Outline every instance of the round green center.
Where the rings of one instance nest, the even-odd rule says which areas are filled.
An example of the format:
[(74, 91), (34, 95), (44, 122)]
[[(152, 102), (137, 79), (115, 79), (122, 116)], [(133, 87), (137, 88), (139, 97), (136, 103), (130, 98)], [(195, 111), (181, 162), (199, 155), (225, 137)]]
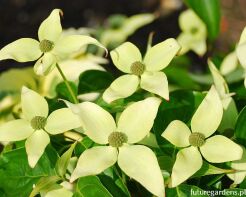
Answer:
[(39, 46), (41, 51), (44, 53), (51, 51), (54, 47), (54, 43), (52, 41), (44, 39), (44, 40), (41, 41)]
[(46, 124), (46, 118), (41, 116), (35, 116), (31, 121), (31, 125), (34, 130), (37, 130), (44, 129), (44, 128)]
[(191, 145), (197, 147), (201, 147), (205, 142), (205, 136), (201, 133), (196, 132), (192, 133), (189, 137), (189, 141)]
[(138, 61), (137, 61), (133, 63), (132, 62), (131, 69), (130, 67), (132, 74), (139, 76), (143, 74), (145, 70), (145, 65), (142, 63)]
[(196, 34), (198, 32), (198, 28), (196, 27), (192, 27), (190, 30), (191, 34)]
[(128, 140), (127, 136), (125, 136), (127, 135), (121, 132), (113, 132), (109, 135), (108, 139), (109, 145), (113, 147), (117, 147), (117, 148), (122, 146), (124, 144), (122, 143), (126, 143)]

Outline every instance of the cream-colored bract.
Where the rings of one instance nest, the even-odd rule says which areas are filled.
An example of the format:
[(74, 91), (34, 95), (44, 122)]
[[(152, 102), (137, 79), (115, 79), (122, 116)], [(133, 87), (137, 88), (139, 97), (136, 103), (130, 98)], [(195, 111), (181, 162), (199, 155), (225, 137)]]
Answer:
[(179, 25), (182, 31), (180, 35), (178, 36), (177, 40), (181, 46), (181, 50), (180, 50), (179, 54), (184, 54), (190, 50), (194, 51), (194, 52), (200, 56), (204, 55), (207, 49), (206, 42), (207, 33), (206, 26), (202, 20), (196, 15), (194, 11), (190, 10), (185, 10), (187, 11), (182, 12), (179, 17)]
[[(111, 57), (114, 64), (118, 69), (127, 74), (120, 77), (115, 80), (106, 90), (103, 95), (104, 100), (109, 103), (120, 98), (125, 98), (133, 94), (137, 89), (139, 85), (143, 89), (160, 96), (167, 100), (169, 100), (168, 82), (165, 73), (160, 71), (168, 66), (168, 65), (178, 52), (180, 49), (180, 47), (176, 40), (172, 38), (170, 38), (148, 49), (148, 51), (143, 59), (142, 56), (138, 48), (134, 44), (127, 42), (121, 45), (114, 50), (110, 52)], [(132, 72), (132, 66), (135, 62), (142, 64), (144, 68), (139, 75), (134, 75), (134, 72)]]
[[(159, 197), (164, 197), (164, 182), (160, 168), (155, 155), (152, 150), (142, 145), (133, 145), (142, 140), (150, 131), (153, 125), (161, 100), (161, 99), (154, 97), (149, 97), (144, 100), (136, 102), (130, 105), (123, 111), (118, 120), (117, 125), (111, 114), (96, 104), (89, 102), (85, 102), (78, 104), (72, 104), (66, 101), (67, 104), (74, 113), (80, 116), (85, 132), (85, 134), (95, 142), (101, 145), (89, 149), (83, 152), (79, 159), (76, 167), (71, 177), (71, 182), (82, 176), (95, 175), (100, 173), (117, 162), (119, 166), (128, 176), (133, 178), (141, 184), (148, 190), (155, 195)], [(107, 144), (109, 143), (109, 136), (114, 132), (120, 132), (127, 136), (127, 142), (117, 148)]]
[(231, 168), (235, 169), (237, 171), (234, 173), (227, 174), (227, 175), (230, 179), (234, 181), (233, 185), (234, 184), (240, 184), (245, 179), (246, 175), (246, 151), (244, 147), (242, 147), (243, 149), (243, 155), (241, 159), (240, 160), (231, 162)]
[[(219, 126), (222, 118), (223, 112), (223, 107), (219, 95), (214, 86), (213, 85), (202, 102), (199, 106), (192, 118), (191, 123), (191, 131), (182, 121), (176, 120), (171, 122), (163, 133), (162, 136), (177, 147), (184, 147), (178, 153), (176, 159), (172, 172), (171, 179), (170, 187), (175, 187), (185, 181), (201, 168), (202, 164), (202, 156), (208, 161), (214, 163), (218, 163), (236, 160), (241, 159), (243, 151), (241, 147), (229, 139), (221, 135), (217, 135), (210, 137), (217, 129)], [(192, 146), (190, 140), (190, 136), (195, 133), (199, 133), (204, 136), (204, 142), (198, 146)]]
[[(81, 126), (81, 122), (78, 116), (74, 115), (69, 108), (63, 108), (53, 111), (48, 117), (48, 104), (46, 100), (41, 96), (37, 93), (23, 86), (21, 96), (21, 103), (24, 119), (13, 120), (4, 124), (0, 126), (0, 141), (18, 141), (26, 139), (25, 145), (28, 158), (29, 165), (33, 168), (36, 164), (44, 152), (45, 148), (49, 144), (50, 140), (49, 134), (53, 135), (62, 133), (71, 129), (77, 128)], [(35, 117), (41, 117), (47, 120), (43, 127), (36, 130), (33, 127), (32, 122)]]
[(229, 90), (228, 86), (225, 80), (216, 67), (213, 63), (212, 61), (208, 60), (208, 63), (210, 71), (211, 71), (214, 82), (215, 87), (220, 97), (223, 107), (223, 117), (220, 125), (218, 129), (220, 131), (222, 131), (226, 129), (234, 129), (234, 127), (236, 123), (238, 115), (238, 112), (234, 101), (232, 97), (233, 94), (234, 96), (234, 93), (230, 93)]
[[(54, 9), (51, 13), (48, 18), (43, 21), (40, 26), (38, 31), (38, 35), (39, 41), (29, 38), (22, 38), (15, 41), (2, 48), (0, 51), (0, 60), (13, 59), (19, 62), (37, 61), (34, 66), (34, 70), (36, 74), (41, 75), (46, 75), (55, 67), (56, 63), (66, 58), (73, 53), (77, 52), (84, 46), (89, 44), (93, 44), (103, 48), (106, 50), (97, 40), (89, 36), (81, 35), (62, 35), (62, 28), (60, 20), (60, 16), (63, 12), (59, 9)], [(46, 51), (41, 49), (41, 45), (46, 42), (45, 46), (42, 47), (49, 50)], [(49, 43), (47, 47), (47, 41)]]

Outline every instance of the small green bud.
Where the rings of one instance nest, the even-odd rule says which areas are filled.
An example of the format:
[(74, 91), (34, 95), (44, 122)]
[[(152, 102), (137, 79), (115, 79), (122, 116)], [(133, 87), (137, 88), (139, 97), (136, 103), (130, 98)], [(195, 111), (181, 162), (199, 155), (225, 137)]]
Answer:
[(196, 34), (198, 32), (198, 28), (196, 27), (192, 27), (190, 30), (191, 34)]
[(196, 132), (192, 133), (189, 137), (189, 143), (193, 146), (197, 147), (201, 147), (205, 142), (205, 137), (202, 133)]
[(46, 124), (46, 120), (48, 120), (44, 117), (40, 116), (35, 116), (31, 121), (31, 125), (34, 130), (37, 130), (44, 129), (44, 128)]
[(54, 47), (54, 43), (52, 41), (44, 39), (44, 40), (41, 41), (39, 46), (41, 51), (44, 53), (51, 51)]
[(109, 135), (108, 139), (109, 145), (113, 147), (117, 147), (117, 148), (122, 146), (122, 145), (128, 141), (128, 139), (126, 135), (127, 134), (125, 134), (121, 132), (113, 132)]
[(139, 61), (135, 61), (137, 62), (132, 63), (131, 68), (130, 67), (132, 74), (139, 76), (143, 74), (145, 70), (145, 65)]

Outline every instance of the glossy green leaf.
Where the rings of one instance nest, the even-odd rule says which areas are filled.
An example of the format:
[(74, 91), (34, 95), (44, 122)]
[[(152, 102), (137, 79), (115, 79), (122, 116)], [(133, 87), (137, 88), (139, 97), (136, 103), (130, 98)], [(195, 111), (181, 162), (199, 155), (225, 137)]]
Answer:
[(220, 5), (219, 0), (184, 0), (187, 5), (196, 12), (197, 15), (203, 20), (207, 27), (208, 31), (208, 35), (211, 41), (212, 40), (213, 40), (218, 36), (220, 28)]
[(74, 196), (75, 197), (94, 197), (98, 196), (103, 197), (113, 197), (108, 190), (104, 187), (102, 183), (101, 183), (99, 178), (95, 176), (87, 176), (79, 179), (76, 186), (76, 190)]
[(39, 192), (43, 190), (48, 191), (52, 190), (55, 185), (56, 187), (56, 182), (60, 180), (61, 180), (61, 178), (57, 176), (50, 176), (48, 177), (43, 177), (39, 179), (41, 180), (39, 180), (29, 196), (30, 197), (35, 197)]
[(246, 107), (244, 107), (241, 111), (238, 117), (235, 128), (235, 135), (237, 138), (238, 139), (243, 143), (245, 143), (246, 141), (246, 131), (245, 133), (246, 129)]
[(75, 143), (71, 145), (71, 146), (58, 160), (56, 166), (57, 173), (61, 176), (62, 176), (63, 178), (66, 173), (67, 168), (71, 157), (74, 149), (76, 145), (76, 141)]
[[(68, 89), (64, 82), (59, 83), (56, 87), (56, 90), (58, 98), (59, 98), (71, 101), (72, 103), (73, 101), (73, 99), (69, 91), (68, 90)], [(76, 85), (74, 84), (76, 83), (71, 82), (67, 82), (70, 84), (70, 88), (71, 86), (73, 93), (74, 91), (75, 96), (77, 96), (78, 89)]]
[(50, 146), (48, 146), (45, 152), (35, 167), (31, 168), (28, 164), (26, 152), (25, 148), (21, 148), (4, 153), (0, 157), (0, 189), (3, 193), (2, 197), (20, 197), (20, 193), (23, 196), (29, 196), (33, 188), (33, 185), (37, 183), (40, 178), (50, 176), (56, 175), (54, 168), (54, 166), (58, 157), (56, 151)]
[(105, 90), (111, 83), (113, 80), (113, 76), (108, 72), (96, 70), (90, 70), (82, 73), (79, 78), (79, 83), (78, 90), (79, 94), (94, 92), (101, 91)]

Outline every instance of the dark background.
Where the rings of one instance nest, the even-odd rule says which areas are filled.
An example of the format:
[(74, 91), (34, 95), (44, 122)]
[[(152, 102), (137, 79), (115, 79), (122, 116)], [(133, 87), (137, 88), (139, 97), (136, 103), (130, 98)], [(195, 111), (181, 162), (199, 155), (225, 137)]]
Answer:
[[(104, 25), (107, 18), (113, 14), (123, 14), (129, 16), (140, 13), (148, 12), (153, 13), (157, 13), (161, 16), (152, 23), (140, 29), (133, 35), (129, 37), (129, 40), (135, 43), (141, 49), (145, 48), (148, 36), (151, 31), (155, 31), (155, 35), (153, 41), (154, 44), (169, 37), (175, 37), (179, 34), (178, 19), (178, 15), (185, 6), (180, 6), (183, 0), (0, 0), (0, 48), (13, 41), (22, 37), (29, 37), (37, 39), (37, 32), (40, 24), (50, 13), (55, 8), (59, 8), (63, 10), (64, 14), (62, 21), (63, 28), (76, 27), (96, 27)], [(233, 47), (238, 40), (241, 32), (246, 23), (246, 11), (245, 13), (246, 4), (246, 0), (221, 0), (222, 17), (221, 24), (221, 33), (215, 44), (215, 48), (223, 52), (228, 53)], [(0, 62), (0, 72), (11, 67), (15, 67), (32, 66), (32, 63), (19, 63), (11, 60), (8, 60)]]

